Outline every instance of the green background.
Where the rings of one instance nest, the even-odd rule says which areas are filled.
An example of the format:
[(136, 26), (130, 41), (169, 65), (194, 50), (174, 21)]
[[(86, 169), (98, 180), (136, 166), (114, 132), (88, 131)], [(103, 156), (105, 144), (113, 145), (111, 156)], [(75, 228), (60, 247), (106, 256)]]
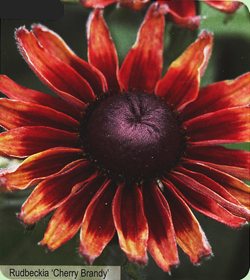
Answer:
[[(249, 225), (239, 230), (229, 228), (194, 211), (212, 247), (214, 256), (208, 260), (204, 260), (200, 266), (194, 266), (186, 255), (179, 249), (180, 264), (178, 268), (173, 268), (170, 276), (162, 271), (149, 255), (149, 265), (136, 271), (135, 267), (125, 263), (125, 258), (115, 238), (107, 247), (99, 258), (95, 261), (94, 265), (122, 265), (122, 279), (131, 279), (127, 274), (135, 273), (134, 279), (146, 279), (211, 280), (236, 280), (241, 279), (246, 275), (249, 268)], [(199, 10), (202, 17), (200, 28), (194, 32), (179, 28), (170, 22), (166, 22), (163, 75), (172, 61), (178, 57), (197, 37), (201, 30), (206, 29), (214, 33), (214, 47), (210, 61), (201, 83), (202, 87), (214, 82), (227, 79), (232, 79), (248, 71), (250, 67), (250, 25), (248, 8), (244, 6), (239, 9), (236, 14), (228, 16), (214, 9), (203, 3), (199, 3)], [(46, 217), (38, 223), (34, 230), (25, 233), (24, 227), (17, 221), (16, 215), (20, 210), (22, 204), (28, 197), (30, 190), (17, 193), (0, 194), (0, 265), (8, 264), (31, 265), (83, 265), (83, 260), (78, 255), (77, 250), (79, 239), (79, 234), (58, 249), (53, 252), (46, 252), (45, 248), (37, 245), (42, 238), (50, 217)], [(19, 53), (14, 38), (14, 29), (24, 25), (29, 29), (33, 23), (42, 23), (60, 35), (79, 57), (87, 60), (87, 47), (85, 27), (91, 9), (86, 9), (75, 3), (66, 3), (64, 7), (64, 16), (59, 20), (14, 20), (1, 20), (1, 74), (5, 74), (18, 83), (24, 86), (51, 94), (51, 91), (44, 86), (30, 69)], [(120, 64), (135, 41), (138, 30), (147, 10), (136, 12), (125, 9), (116, 9), (116, 4), (105, 8), (104, 16), (109, 28), (118, 53)], [(0, 157), (0, 168), (12, 163)], [(231, 146), (243, 149), (249, 149), (249, 144)]]

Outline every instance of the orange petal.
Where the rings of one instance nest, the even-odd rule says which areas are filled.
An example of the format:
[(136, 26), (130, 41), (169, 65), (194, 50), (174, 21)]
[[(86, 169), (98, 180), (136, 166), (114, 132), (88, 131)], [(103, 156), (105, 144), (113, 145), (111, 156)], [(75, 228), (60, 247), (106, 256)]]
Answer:
[(115, 226), (117, 231), (120, 245), (121, 249), (123, 250), (130, 261), (138, 264), (145, 265), (147, 262), (147, 256), (146, 252), (148, 236), (148, 225), (144, 213), (143, 208), (143, 200), (141, 192), (137, 185), (120, 185), (116, 193), (115, 197), (113, 201), (113, 214)]
[(79, 0), (82, 5), (86, 7), (93, 8), (104, 7), (116, 2), (118, 1), (116, 0)]
[(56, 33), (50, 30), (44, 26), (39, 24), (34, 24), (36, 25), (32, 25), (32, 29), (35, 35), (44, 48), (49, 52), (55, 57), (65, 63), (71, 66), (78, 73), (88, 82), (95, 93), (97, 95), (106, 90), (106, 81), (102, 74), (88, 63), (78, 57)]
[[(189, 138), (187, 143), (206, 144), (224, 144), (229, 143), (250, 142), (250, 107), (236, 107), (234, 108), (229, 108), (220, 110), (215, 112), (202, 115), (188, 121), (183, 124), (186, 128), (186, 132)], [(230, 123), (230, 129), (227, 127)]]
[(118, 0), (118, 5), (119, 7), (123, 7), (133, 10), (140, 10), (150, 1), (148, 0)]
[(178, 244), (183, 250), (190, 258), (192, 262), (196, 264), (200, 262), (203, 257), (211, 256), (212, 252), (208, 241), (204, 233), (197, 220), (193, 214), (190, 209), (184, 201), (178, 194), (175, 190), (175, 188), (172, 183), (167, 181), (164, 179), (162, 182), (164, 186), (164, 194), (169, 204), (172, 216), (175, 231)]
[(64, 131), (52, 128), (40, 126), (28, 126), (14, 129), (0, 134), (0, 151), (4, 154), (15, 157), (24, 157), (29, 156), (33, 154), (38, 153), (51, 148), (60, 147), (68, 147), (77, 148), (77, 134)]
[(42, 126), (51, 127), (71, 132), (76, 132), (79, 128), (79, 122), (67, 115), (66, 115), (48, 107), (21, 101), (9, 100), (10, 99), (0, 98), (0, 125), (7, 129), (12, 129), (24, 126)]
[(56, 249), (69, 240), (76, 234), (80, 227), (87, 207), (93, 197), (102, 184), (104, 180), (99, 178), (95, 175), (94, 175), (83, 183), (79, 183), (77, 187), (79, 190), (78, 192), (74, 193), (57, 209), (53, 215), (47, 228), (43, 240), (38, 244), (43, 245), (47, 245), (48, 250), (54, 250)]
[(101, 71), (104, 75), (107, 81), (109, 90), (120, 90), (120, 86), (119, 86), (117, 78), (119, 65), (118, 60), (117, 53), (113, 42), (110, 35), (109, 30), (103, 18), (103, 11), (100, 9), (95, 9), (90, 15), (87, 24), (88, 51), (88, 59), (90, 64), (94, 66)]
[(143, 185), (144, 212), (148, 222), (149, 230), (148, 249), (151, 255), (159, 266), (165, 271), (170, 271), (171, 266), (179, 264), (179, 261), (177, 248), (174, 229), (171, 217), (170, 209), (166, 200), (162, 194), (160, 190), (155, 184), (152, 183), (147, 185)]
[(19, 165), (14, 168), (9, 168), (5, 169), (0, 172), (0, 191), (10, 191), (27, 188), (27, 187), (36, 185), (40, 181), (45, 178), (60, 171), (64, 167), (68, 164), (78, 159), (82, 153), (82, 149), (64, 148), (53, 148), (40, 153), (35, 154), (31, 156), (26, 159)]
[(205, 2), (209, 5), (223, 12), (229, 13), (233, 13), (243, 4), (242, 2), (234, 1), (218, 1), (202, 0)]
[[(234, 228), (238, 228), (245, 224), (246, 220), (240, 217), (233, 215), (216, 201), (212, 198), (216, 197), (216, 195), (210, 191), (210, 192), (201, 184), (193, 179), (178, 172), (172, 172), (167, 174), (166, 178), (170, 181), (176, 186), (178, 194), (190, 205), (195, 209), (201, 213), (217, 221)], [(206, 194), (209, 193), (209, 195)]]
[(79, 252), (85, 259), (88, 264), (92, 264), (95, 259), (100, 255), (105, 247), (113, 237), (115, 233), (115, 228), (113, 220), (112, 211), (112, 201), (114, 197), (115, 193), (117, 189), (117, 185), (115, 181), (109, 181), (104, 183), (89, 205), (86, 211), (82, 224), (80, 236), (80, 243)]
[(80, 160), (72, 164), (70, 169), (66, 169), (58, 174), (54, 175), (43, 181), (36, 187), (22, 207), (21, 213), (17, 214), (20, 221), (27, 225), (33, 224), (35, 223), (50, 212), (58, 207), (64, 203), (72, 192), (72, 188), (78, 183), (86, 181), (94, 172), (89, 163), (82, 160)]
[(185, 154), (185, 158), (188, 158), (194, 162), (199, 162), (213, 167), (214, 168), (225, 172), (242, 180), (248, 180), (249, 178), (250, 154), (250, 152), (241, 150), (230, 149), (220, 146), (209, 146), (191, 145), (186, 149)]
[(234, 80), (228, 80), (215, 83), (207, 86), (201, 89), (198, 96), (196, 100), (188, 105), (184, 109), (181, 113), (182, 119), (186, 120), (192, 118), (208, 113), (227, 108), (242, 106), (247, 106), (250, 102), (250, 73), (247, 73)]
[(149, 92), (153, 92), (156, 84), (161, 76), (163, 61), (163, 41), (165, 20), (164, 15), (166, 12), (166, 8), (163, 4), (159, 9), (156, 4), (152, 4), (147, 13), (143, 23), (138, 33), (136, 42), (127, 55), (121, 67), (119, 74), (120, 80), (123, 88), (127, 90), (130, 88)]
[[(210, 178), (202, 174), (196, 172), (190, 171), (182, 167), (177, 167), (175, 170), (179, 172), (178, 177), (184, 182), (189, 185), (190, 188), (197, 190), (201, 192), (207, 196), (211, 198), (226, 209), (231, 213), (250, 221), (250, 211), (246, 208), (235, 198), (228, 192), (218, 183), (214, 181)], [(194, 179), (195, 181), (191, 180)]]
[(189, 0), (173, 0), (169, 1), (163, 0), (157, 0), (159, 4), (167, 4), (169, 9), (167, 16), (179, 26), (185, 28), (193, 30), (198, 28), (200, 23), (200, 16), (197, 16), (196, 13), (195, 1)]
[(36, 37), (33, 32), (28, 32), (23, 26), (16, 31), (16, 39), (21, 53), (26, 61), (32, 69), (45, 84), (61, 97), (79, 108), (84, 107), (84, 103), (88, 102), (94, 99), (94, 95), (93, 91), (87, 81), (82, 78), (74, 69), (67, 64), (59, 60), (50, 53), (41, 45)]
[(79, 110), (70, 104), (56, 97), (37, 91), (29, 89), (19, 85), (6, 76), (2, 75), (0, 75), (0, 91), (10, 98), (10, 99), (28, 102), (49, 107), (73, 117), (78, 120), (81, 118), (81, 114)]
[(233, 196), (243, 205), (249, 209), (250, 209), (250, 187), (240, 180), (222, 171), (214, 169), (213, 167), (205, 165), (206, 164), (194, 162), (186, 160), (187, 161), (183, 164), (185, 168), (186, 168), (193, 171), (199, 172), (205, 175), (213, 180), (217, 182), (222, 186)]
[(171, 64), (167, 72), (163, 78), (157, 83), (156, 90), (156, 95), (163, 97), (168, 103), (174, 106), (177, 110), (181, 110), (189, 103), (196, 99), (199, 91), (200, 81), (201, 76), (204, 71), (209, 59), (212, 47), (213, 38), (212, 34), (205, 31), (203, 31), (196, 42), (191, 45), (180, 57)]

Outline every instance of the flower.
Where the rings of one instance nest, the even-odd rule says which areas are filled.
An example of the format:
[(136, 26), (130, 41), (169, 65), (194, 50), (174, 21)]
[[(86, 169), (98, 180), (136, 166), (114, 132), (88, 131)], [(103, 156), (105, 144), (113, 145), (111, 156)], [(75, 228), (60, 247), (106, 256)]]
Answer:
[[(198, 28), (200, 23), (200, 17), (201, 16), (197, 15), (195, 0), (167, 0), (169, 1), (161, 0), (157, 0), (158, 3), (167, 7), (168, 11), (168, 17), (180, 27), (187, 28), (192, 30)], [(139, 10), (143, 8), (150, 0), (79, 0), (82, 5), (89, 8), (102, 7), (112, 4), (117, 2), (118, 6), (128, 8), (134, 10)], [(230, 14), (236, 12), (238, 8), (242, 5), (242, 2), (234, 1), (216, 1), (202, 0), (206, 3), (212, 7), (222, 12)]]
[(242, 181), (249, 178), (249, 152), (226, 149), (222, 144), (249, 141), (249, 72), (231, 81), (222, 81), (199, 89), (200, 79), (207, 65), (212, 47), (213, 35), (204, 30), (195, 42), (175, 61), (171, 64), (165, 76), (161, 78), (163, 62), (163, 39), (165, 19), (165, 9), (154, 4), (149, 9), (138, 33), (136, 41), (118, 70), (117, 53), (101, 11), (98, 7), (90, 15), (87, 25), (88, 51), (89, 64), (77, 57), (57, 34), (40, 25), (34, 25), (29, 33), (24, 26), (15, 31), (18, 46), (25, 60), (42, 81), (59, 96), (52, 96), (20, 86), (6, 76), (0, 76), (0, 91), (9, 97), (0, 99), (0, 124), (7, 130), (0, 135), (0, 154), (25, 160), (20, 164), (0, 171), (0, 187), (2, 191), (22, 190), (36, 186), (18, 214), (19, 220), (27, 226), (33, 225), (50, 212), (55, 210), (40, 245), (47, 245), (48, 250), (54, 250), (70, 239), (80, 230), (80, 242), (79, 251), (89, 265), (93, 263), (116, 233), (122, 250), (130, 261), (143, 265), (147, 264), (147, 249), (163, 271), (170, 271), (171, 266), (179, 265), (177, 243), (194, 263), (199, 263), (203, 257), (211, 256), (212, 251), (203, 231), (190, 207), (217, 221), (234, 228), (239, 228), (249, 220), (249, 186)]

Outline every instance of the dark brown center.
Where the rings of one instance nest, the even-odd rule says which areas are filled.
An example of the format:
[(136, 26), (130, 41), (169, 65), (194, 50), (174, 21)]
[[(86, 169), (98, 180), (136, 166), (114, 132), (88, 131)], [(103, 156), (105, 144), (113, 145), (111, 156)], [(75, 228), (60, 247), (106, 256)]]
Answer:
[(101, 168), (125, 180), (133, 180), (137, 181), (159, 176), (165, 171), (169, 171), (176, 162), (179, 157), (180, 143), (181, 140), (178, 123), (173, 113), (168, 107), (164, 101), (160, 100), (157, 96), (143, 92), (136, 92), (132, 91), (114, 95), (103, 100), (91, 113), (88, 118), (85, 133), (88, 152), (93, 160), (96, 161)]

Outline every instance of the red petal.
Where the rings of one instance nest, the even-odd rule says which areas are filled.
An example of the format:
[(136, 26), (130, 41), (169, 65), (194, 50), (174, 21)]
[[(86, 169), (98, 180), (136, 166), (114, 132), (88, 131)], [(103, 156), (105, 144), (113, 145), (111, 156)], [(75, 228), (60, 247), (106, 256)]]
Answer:
[(77, 134), (51, 128), (40, 126), (33, 127), (23, 127), (4, 132), (0, 134), (0, 151), (5, 154), (10, 156), (19, 157), (25, 157), (51, 148), (60, 147), (70, 147), (74, 148), (78, 147), (77, 142)]
[(43, 47), (55, 57), (65, 63), (69, 65), (74, 69), (88, 82), (95, 93), (97, 95), (106, 90), (106, 82), (102, 74), (89, 64), (74, 54), (74, 53), (58, 35), (44, 26), (39, 24), (34, 26), (33, 24), (32, 29), (34, 33)]
[(247, 222), (246, 220), (237, 216), (232, 215), (232, 214), (220, 205), (212, 198), (208, 196), (204, 186), (200, 184), (194, 180), (180, 173), (175, 172), (167, 174), (166, 178), (169, 179), (178, 189), (178, 194), (183, 198), (195, 209), (205, 215), (217, 221), (227, 225), (231, 227), (238, 228)]
[(118, 234), (120, 246), (127, 256), (130, 261), (139, 264), (145, 265), (147, 262), (147, 256), (146, 252), (148, 236), (148, 227), (146, 219), (143, 210), (143, 200), (141, 192), (137, 185), (120, 185), (116, 193), (113, 203), (113, 214), (115, 226)]
[(23, 101), (32, 103), (42, 105), (49, 107), (73, 117), (78, 120), (80, 119), (81, 115), (81, 113), (75, 107), (68, 103), (63, 100), (62, 100), (50, 95), (23, 87), (19, 85), (10, 79), (6, 76), (0, 75), (0, 91), (2, 92), (11, 99)]
[(202, 257), (206, 257), (212, 254), (210, 246), (205, 234), (190, 209), (184, 201), (178, 194), (175, 190), (174, 185), (167, 181), (162, 181), (163, 185), (165, 186), (164, 190), (164, 194), (169, 204), (172, 216), (175, 231), (178, 244), (183, 250), (190, 258), (192, 262), (196, 264), (201, 261)]
[(51, 219), (44, 236), (43, 240), (38, 244), (43, 245), (47, 245), (48, 250), (54, 250), (56, 249), (69, 240), (76, 234), (80, 227), (87, 207), (89, 203), (93, 197), (95, 193), (100, 187), (104, 181), (97, 177), (88, 180), (83, 183), (79, 183), (80, 190), (72, 195), (56, 210)]
[(205, 114), (219, 110), (227, 108), (234, 107), (247, 106), (250, 102), (250, 72), (241, 76), (234, 80), (228, 80), (212, 84), (205, 87), (201, 89), (198, 96), (196, 100), (188, 105), (184, 109), (181, 113), (182, 117), (186, 120), (192, 118)]
[(18, 218), (26, 225), (34, 224), (35, 223), (47, 214), (61, 205), (66, 201), (72, 191), (72, 188), (77, 184), (86, 181), (94, 172), (92, 167), (91, 169), (90, 163), (82, 160), (81, 160), (72, 164), (70, 169), (65, 169), (65, 171), (55, 175), (43, 181), (36, 187), (22, 207), (21, 213), (18, 214)]
[(12, 129), (24, 126), (44, 126), (51, 127), (71, 132), (75, 132), (79, 127), (79, 122), (72, 118), (62, 113), (58, 112), (51, 108), (39, 105), (29, 103), (21, 101), (16, 101), (3, 98), (0, 101), (0, 125), (7, 129)]
[(200, 81), (201, 76), (204, 71), (209, 59), (212, 47), (213, 39), (212, 34), (205, 31), (203, 31), (196, 42), (191, 45), (180, 57), (171, 64), (167, 72), (163, 78), (157, 83), (156, 90), (156, 94), (159, 96), (164, 97), (164, 99), (178, 110), (182, 110), (185, 106), (196, 99), (199, 91)]
[(87, 24), (88, 49), (88, 57), (89, 63), (101, 71), (104, 75), (107, 81), (110, 90), (121, 90), (117, 80), (117, 76), (119, 68), (117, 53), (113, 42), (110, 35), (109, 30), (103, 18), (103, 11), (100, 9), (95, 9), (90, 15)]
[(104, 7), (116, 2), (118, 1), (116, 0), (79, 0), (82, 5), (86, 7), (94, 8), (97, 7), (97, 8), (100, 7)]
[(184, 162), (184, 166), (190, 170), (198, 172), (203, 174), (217, 182), (221, 185), (232, 195), (242, 204), (246, 207), (250, 209), (250, 187), (241, 181), (232, 176), (229, 175), (221, 171), (215, 169), (209, 166), (207, 166), (203, 164), (195, 162), (195, 163), (188, 161), (187, 160), (185, 164)]
[(149, 0), (118, 0), (118, 7), (123, 7), (133, 10), (140, 10), (146, 5)]
[(202, 0), (205, 2), (209, 5), (223, 12), (230, 13), (232, 13), (236, 11), (243, 3), (236, 1), (216, 1)]
[(196, 16), (196, 10), (195, 3), (194, 1), (186, 0), (177, 0), (166, 1), (158, 0), (158, 4), (164, 3), (162, 4), (167, 4), (169, 8), (168, 16), (179, 26), (193, 30), (198, 28), (200, 23), (200, 16)]
[(144, 211), (147, 219), (149, 230), (148, 249), (151, 255), (155, 260), (158, 265), (165, 271), (170, 271), (171, 266), (179, 264), (178, 254), (175, 236), (174, 228), (172, 222), (170, 210), (167, 202), (158, 187), (151, 183), (143, 186)]
[(55, 148), (30, 156), (19, 165), (13, 169), (14, 168), (8, 169), (10, 168), (5, 169), (0, 172), (0, 189), (3, 191), (10, 191), (20, 189), (24, 189), (30, 186), (34, 186), (41, 180), (61, 170), (63, 167), (79, 158), (82, 152), (82, 149), (62, 148)]
[(164, 28), (165, 20), (164, 15), (166, 12), (166, 6), (157, 7), (157, 4), (153, 4), (149, 9), (144, 21), (138, 33), (136, 41), (134, 45), (129, 52), (124, 61), (120, 69), (119, 76), (123, 87), (126, 91), (130, 88), (149, 92), (153, 92), (157, 81), (160, 80), (163, 62), (163, 42)]
[(216, 169), (223, 171), (242, 180), (249, 180), (250, 153), (242, 150), (236, 150), (230, 149), (220, 146), (204, 146), (192, 145), (187, 148), (185, 152), (185, 157), (195, 161), (197, 161), (213, 167)]
[(112, 211), (112, 201), (114, 197), (117, 187), (116, 182), (109, 181), (102, 185), (102, 187), (92, 200), (87, 209), (85, 214), (81, 229), (80, 238), (80, 243), (79, 252), (85, 259), (88, 264), (92, 264), (95, 259), (100, 255), (105, 247), (113, 237), (115, 233), (115, 228), (113, 220)]
[[(233, 214), (239, 216), (248, 220), (250, 220), (250, 211), (244, 207), (241, 203), (229, 193), (219, 184), (208, 177), (202, 174), (184, 169), (183, 167), (179, 167), (175, 169), (182, 174), (178, 174), (178, 178), (179, 178), (188, 185), (195, 190), (197, 190), (202, 193), (216, 201), (219, 204), (229, 211)], [(195, 184), (192, 179), (196, 180)]]
[(160, 4), (164, 4), (167, 3), (167, 6), (168, 4), (170, 10), (183, 17), (189, 17), (194, 16), (196, 15), (196, 11), (195, 2), (192, 0), (181, 0), (183, 1), (175, 0), (168, 1), (164, 0), (158, 0), (156, 1)]
[(28, 64), (43, 82), (47, 85), (56, 93), (64, 99), (68, 101), (73, 103), (74, 101), (80, 103), (92, 101), (94, 99), (94, 95), (93, 91), (88, 83), (71, 67), (65, 63), (59, 60), (50, 53), (40, 44), (38, 40), (35, 36), (32, 31), (28, 32), (23, 26), (16, 31), (16, 38), (20, 51)]
[(224, 144), (229, 143), (250, 142), (250, 124), (249, 120), (250, 116), (250, 107), (237, 107), (235, 108), (230, 108), (221, 110), (211, 113), (206, 114), (190, 120), (184, 123), (183, 126), (187, 128), (186, 132), (189, 138), (188, 143), (207, 144)]

